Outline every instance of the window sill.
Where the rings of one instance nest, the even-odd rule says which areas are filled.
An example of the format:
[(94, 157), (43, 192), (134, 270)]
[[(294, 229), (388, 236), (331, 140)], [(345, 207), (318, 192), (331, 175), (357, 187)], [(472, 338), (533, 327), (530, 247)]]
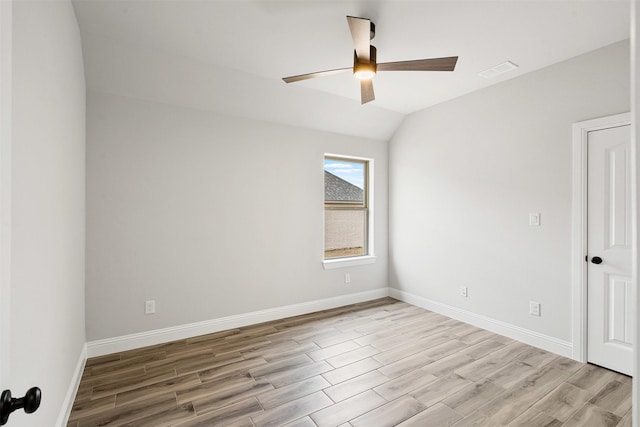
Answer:
[(325, 260), (322, 262), (325, 270), (335, 269), (370, 264), (375, 263), (376, 257), (373, 255), (367, 255), (365, 256), (344, 258), (331, 260)]

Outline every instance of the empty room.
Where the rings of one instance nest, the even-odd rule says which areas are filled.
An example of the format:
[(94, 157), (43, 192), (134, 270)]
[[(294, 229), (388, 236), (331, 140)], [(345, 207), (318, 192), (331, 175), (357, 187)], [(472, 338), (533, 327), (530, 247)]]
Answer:
[(0, 425), (20, 427), (157, 426), (375, 426), (638, 426), (640, 400), (634, 374), (638, 369), (638, 153), (636, 149), (638, 83), (636, 23), (640, 14), (634, 0), (435, 0), (431, 1), (225, 0), (0, 0)]

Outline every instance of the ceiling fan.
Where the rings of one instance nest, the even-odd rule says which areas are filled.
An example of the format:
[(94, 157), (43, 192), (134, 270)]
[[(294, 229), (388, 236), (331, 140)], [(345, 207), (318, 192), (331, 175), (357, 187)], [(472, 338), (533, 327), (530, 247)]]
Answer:
[(375, 37), (375, 24), (368, 19), (346, 16), (355, 48), (353, 67), (322, 71), (282, 78), (287, 84), (303, 80), (332, 75), (352, 70), (355, 77), (360, 80), (361, 94), (361, 103), (365, 104), (375, 99), (372, 80), (377, 71), (454, 71), (458, 56), (383, 63), (377, 64), (377, 48), (369, 43)]

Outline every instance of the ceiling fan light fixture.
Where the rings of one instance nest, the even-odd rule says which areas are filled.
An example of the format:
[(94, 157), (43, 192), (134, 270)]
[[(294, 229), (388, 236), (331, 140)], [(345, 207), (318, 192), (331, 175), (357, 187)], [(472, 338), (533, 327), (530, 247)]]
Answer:
[(372, 67), (372, 64), (359, 64), (354, 67), (354, 77), (359, 80), (371, 80), (375, 76), (376, 72), (375, 67)]
[(369, 60), (361, 62), (357, 56), (357, 54), (354, 50), (354, 60), (353, 73), (355, 78), (359, 80), (371, 80), (375, 75), (377, 71), (377, 50), (375, 46), (370, 46), (370, 51)]

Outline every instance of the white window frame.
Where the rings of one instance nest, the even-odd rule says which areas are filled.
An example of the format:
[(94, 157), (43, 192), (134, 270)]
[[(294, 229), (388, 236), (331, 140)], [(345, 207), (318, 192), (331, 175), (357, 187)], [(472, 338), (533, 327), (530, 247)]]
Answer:
[[(341, 154), (325, 153), (323, 157), (323, 172), (324, 170), (324, 159), (329, 158), (347, 161), (358, 161), (367, 163), (367, 182), (366, 189), (367, 193), (365, 197), (367, 198), (367, 234), (366, 238), (367, 244), (367, 253), (363, 255), (330, 259), (323, 259), (322, 263), (325, 270), (341, 268), (370, 264), (374, 263), (376, 259), (375, 253), (374, 226), (374, 175), (374, 159), (362, 157)], [(323, 182), (323, 190), (322, 194), (323, 206), (323, 219), (325, 210), (324, 203), (324, 180)], [(324, 257), (324, 218), (323, 221), (323, 248), (322, 252)]]

